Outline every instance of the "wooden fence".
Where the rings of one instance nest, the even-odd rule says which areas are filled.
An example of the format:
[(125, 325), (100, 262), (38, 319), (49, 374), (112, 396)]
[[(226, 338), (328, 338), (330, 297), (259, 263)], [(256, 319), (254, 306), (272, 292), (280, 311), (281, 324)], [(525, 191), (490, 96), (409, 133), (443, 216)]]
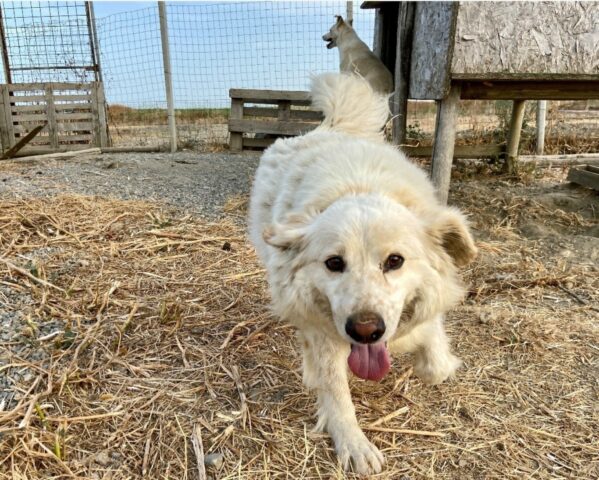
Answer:
[(102, 82), (92, 82), (88, 83), (25, 83), (0, 85), (0, 137), (4, 151), (13, 146), (38, 126), (46, 124), (39, 134), (30, 140), (26, 150), (31, 153), (73, 150), (84, 148), (87, 144), (102, 147), (108, 146), (109, 142), (106, 124), (106, 111), (103, 87)]

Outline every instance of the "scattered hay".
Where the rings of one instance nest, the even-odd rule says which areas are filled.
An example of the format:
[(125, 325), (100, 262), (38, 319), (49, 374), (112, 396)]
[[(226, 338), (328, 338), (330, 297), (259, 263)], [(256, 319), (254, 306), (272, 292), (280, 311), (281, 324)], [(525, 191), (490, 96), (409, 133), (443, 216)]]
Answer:
[[(20, 313), (26, 318), (24, 331), (2, 347), (0, 373), (14, 379), (17, 371), (28, 367), (35, 374), (29, 383), (17, 381), (17, 396), (0, 414), (0, 477), (20, 479), (63, 478), (198, 478), (198, 458), (216, 452), (225, 454), (221, 469), (207, 469), (211, 478), (343, 478), (327, 436), (313, 433), (315, 399), (301, 387), (300, 362), (291, 328), (278, 323), (269, 313), (264, 274), (238, 222), (207, 223), (154, 204), (87, 197), (64, 196), (47, 199), (1, 201), (0, 209), (0, 311), (17, 308), (4, 291), (32, 298)], [(546, 255), (537, 242), (525, 241), (513, 231), (524, 207), (517, 198), (494, 198), (490, 187), (473, 196), (471, 191), (457, 191), (458, 200), (479, 217), (474, 226), (482, 233), (481, 258), (467, 275), (472, 287), (466, 303), (449, 315), (449, 328), (457, 351), (467, 364), (455, 381), (435, 387), (422, 386), (403, 357), (395, 361), (394, 370), (380, 385), (351, 380), (359, 422), (387, 457), (387, 469), (376, 478), (596, 478), (598, 473), (597, 356), (596, 306), (598, 281), (592, 265), (568, 263)], [(572, 214), (537, 208), (535, 214), (570, 228), (583, 228), (590, 221)], [(244, 198), (235, 198), (227, 207), (235, 212), (244, 208)], [(42, 335), (41, 325), (57, 325), (56, 330)]]

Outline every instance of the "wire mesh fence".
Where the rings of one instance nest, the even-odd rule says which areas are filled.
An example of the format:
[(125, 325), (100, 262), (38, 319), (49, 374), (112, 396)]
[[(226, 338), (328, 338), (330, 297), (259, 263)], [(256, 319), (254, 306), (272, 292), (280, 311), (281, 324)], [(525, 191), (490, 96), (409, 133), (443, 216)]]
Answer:
[[(230, 88), (306, 90), (310, 74), (338, 69), (338, 55), (336, 51), (327, 50), (321, 37), (334, 21), (334, 14), (345, 14), (347, 2), (242, 2), (232, 3), (166, 4), (179, 145), (185, 148), (217, 148), (227, 142), (227, 120), (230, 100), (228, 94)], [(158, 12), (157, 6), (98, 19), (98, 33), (113, 143), (117, 145), (140, 145), (166, 142), (167, 118)], [(373, 38), (374, 18), (372, 11), (359, 10), (356, 5), (354, 12), (354, 26), (361, 37), (370, 44)]]
[[(96, 71), (91, 40), (89, 10), (85, 2), (2, 2), (2, 19), (6, 42), (6, 56), (2, 61), (8, 63), (10, 70), (2, 69), (3, 83), (63, 82), (83, 82), (95, 80)], [(5, 78), (8, 70), (10, 78)]]
[[(321, 38), (334, 21), (334, 15), (345, 14), (348, 2), (260, 2), (227, 3), (170, 3), (166, 4), (179, 147), (206, 150), (224, 148), (228, 140), (229, 88), (306, 90), (311, 74), (338, 70), (338, 50), (326, 50)], [(141, 8), (109, 15), (97, 15), (97, 46), (90, 30), (90, 6), (85, 2), (2, 2), (2, 11), (12, 82), (90, 81), (96, 78), (96, 63), (100, 64), (108, 106), (108, 124), (111, 138), (114, 146), (159, 146), (168, 143), (167, 111), (158, 4), (140, 4)], [(599, 150), (599, 101), (585, 102), (551, 102), (547, 115), (546, 153), (579, 153)], [(457, 128), (459, 144), (504, 143), (512, 104), (504, 101), (461, 101)], [(431, 145), (436, 111), (434, 102), (410, 102), (408, 113), (408, 142), (413, 145)], [(355, 1), (353, 7), (354, 28), (362, 39), (371, 47), (374, 31), (374, 10), (362, 10)], [(522, 152), (529, 153), (534, 150), (535, 102), (529, 102), (522, 137)]]

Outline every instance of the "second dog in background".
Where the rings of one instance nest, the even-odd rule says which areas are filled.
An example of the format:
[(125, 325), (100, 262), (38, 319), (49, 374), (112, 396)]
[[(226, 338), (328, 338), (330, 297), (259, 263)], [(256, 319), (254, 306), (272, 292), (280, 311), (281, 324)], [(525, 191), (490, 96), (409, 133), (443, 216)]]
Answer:
[(326, 34), (322, 37), (327, 43), (327, 49), (338, 47), (340, 56), (340, 68), (341, 72), (353, 73), (362, 77), (368, 82), (375, 92), (387, 95), (393, 92), (393, 78), (390, 71), (359, 37), (350, 24), (349, 24), (340, 16), (336, 16), (336, 22)]

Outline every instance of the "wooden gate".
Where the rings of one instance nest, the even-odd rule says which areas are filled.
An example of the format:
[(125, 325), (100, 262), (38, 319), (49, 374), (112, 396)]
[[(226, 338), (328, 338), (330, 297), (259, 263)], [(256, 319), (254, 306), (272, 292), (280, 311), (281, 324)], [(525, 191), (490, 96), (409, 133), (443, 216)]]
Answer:
[(30, 154), (75, 150), (91, 145), (102, 147), (108, 146), (109, 141), (106, 123), (106, 109), (102, 82), (76, 83), (55, 83), (25, 83), (0, 85), (0, 137), (4, 151), (13, 146), (39, 125), (45, 125), (38, 135), (29, 141), (26, 151)]

